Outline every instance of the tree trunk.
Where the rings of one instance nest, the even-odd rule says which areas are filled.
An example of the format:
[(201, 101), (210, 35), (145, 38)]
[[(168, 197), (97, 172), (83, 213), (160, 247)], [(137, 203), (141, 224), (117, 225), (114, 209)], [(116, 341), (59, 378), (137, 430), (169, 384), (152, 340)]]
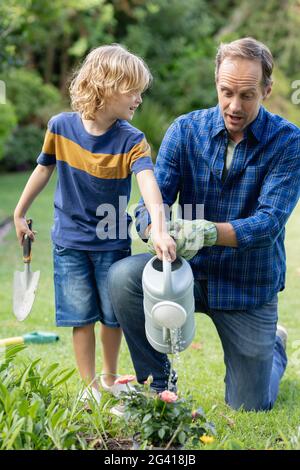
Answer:
[(46, 53), (44, 71), (44, 81), (47, 83), (52, 83), (52, 79), (54, 66), (55, 48), (55, 43), (54, 38), (50, 38), (50, 39), (47, 46)]
[(69, 57), (68, 50), (70, 46), (70, 36), (65, 33), (63, 37), (61, 53), (60, 70), (60, 81), (59, 85), (61, 93), (64, 95), (68, 94), (67, 93), (67, 83), (69, 76)]

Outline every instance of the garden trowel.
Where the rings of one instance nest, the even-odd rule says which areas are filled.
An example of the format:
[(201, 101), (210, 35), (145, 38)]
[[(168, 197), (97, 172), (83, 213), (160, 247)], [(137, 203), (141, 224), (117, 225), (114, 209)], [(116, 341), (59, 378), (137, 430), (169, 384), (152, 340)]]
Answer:
[[(24, 270), (23, 272), (17, 271), (14, 273), (13, 294), (13, 310), (16, 317), (19, 321), (23, 321), (29, 314), (33, 304), (40, 275), (40, 271), (34, 272), (30, 272), (31, 254), (31, 246), (32, 242), (29, 236), (25, 234), (23, 248), (23, 254)], [(32, 230), (32, 221), (30, 218), (27, 222), (30, 230)]]

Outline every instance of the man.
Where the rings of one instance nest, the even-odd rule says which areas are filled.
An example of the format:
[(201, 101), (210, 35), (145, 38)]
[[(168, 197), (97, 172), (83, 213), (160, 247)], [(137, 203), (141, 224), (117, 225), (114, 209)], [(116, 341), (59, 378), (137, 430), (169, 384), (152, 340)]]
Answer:
[[(273, 61), (271, 53), (265, 45), (249, 37), (219, 46), (216, 59), (216, 85), (219, 104), (214, 108), (196, 111), (180, 117), (170, 126), (163, 140), (157, 160), (155, 173), (165, 203), (172, 206), (179, 192), (179, 206), (191, 208), (191, 214), (170, 225), (170, 232), (177, 240), (177, 254), (189, 258), (194, 273), (196, 310), (208, 314), (214, 323), (223, 346), (226, 369), (225, 383), (226, 387), (225, 400), (232, 408), (250, 410), (270, 410), (277, 397), (280, 380), (286, 367), (286, 330), (277, 327), (278, 292), (284, 289), (285, 273), (284, 227), (300, 196), (300, 129), (278, 116), (271, 114), (261, 104), (271, 94)], [(143, 382), (151, 372), (154, 378), (152, 385), (157, 391), (165, 388), (170, 367), (166, 356), (154, 351), (146, 339), (144, 327), (143, 296), (141, 280), (144, 267), (150, 256), (144, 253), (113, 264), (109, 275), (109, 279), (115, 313), (124, 332), (139, 381)], [(142, 204), (138, 210), (137, 225), (142, 236), (149, 231), (149, 217)], [(197, 207), (204, 205), (204, 220), (198, 220)]]

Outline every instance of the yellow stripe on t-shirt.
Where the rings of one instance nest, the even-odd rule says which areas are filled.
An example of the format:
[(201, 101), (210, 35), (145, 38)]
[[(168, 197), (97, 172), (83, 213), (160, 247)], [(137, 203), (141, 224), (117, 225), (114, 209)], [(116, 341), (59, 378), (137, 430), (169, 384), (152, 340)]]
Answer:
[(108, 179), (112, 178), (117, 179), (126, 178), (130, 172), (131, 167), (140, 157), (150, 156), (150, 148), (148, 143), (144, 139), (133, 147), (129, 152), (116, 154), (97, 154), (90, 152), (71, 140), (63, 136), (52, 133), (48, 130), (45, 139), (43, 150), (44, 153), (56, 155), (56, 160), (64, 161), (74, 168), (84, 171), (93, 176), (100, 178)]
[(55, 134), (54, 134), (47, 129), (44, 140), (43, 146), (42, 148), (42, 152), (47, 154), (54, 155), (55, 153)]

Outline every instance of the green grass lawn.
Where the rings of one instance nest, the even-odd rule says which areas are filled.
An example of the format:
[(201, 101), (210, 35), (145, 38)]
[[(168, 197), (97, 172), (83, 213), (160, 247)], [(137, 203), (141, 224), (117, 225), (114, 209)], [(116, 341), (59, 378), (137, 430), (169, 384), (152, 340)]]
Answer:
[[(300, 275), (300, 245), (299, 241), (300, 221), (300, 205), (298, 205), (287, 225), (286, 247), (287, 253), (287, 276), (286, 289), (279, 297), (280, 306), (279, 319), (289, 330), (288, 350), (289, 360), (287, 371), (281, 384), (279, 397), (273, 411), (256, 413), (235, 412), (224, 404), (224, 369), (222, 349), (214, 326), (208, 317), (200, 314), (196, 315), (197, 331), (195, 342), (201, 344), (199, 349), (190, 348), (179, 355), (174, 362), (179, 375), (179, 390), (183, 394), (190, 390), (200, 406), (203, 407), (211, 421), (215, 423), (218, 434), (216, 442), (206, 448), (225, 448), (240, 447), (250, 449), (286, 449), (290, 447), (290, 438), (297, 433), (297, 429), (300, 424), (300, 409), (299, 405), (300, 391), (300, 303), (299, 295)], [(60, 336), (60, 342), (50, 345), (30, 345), (23, 354), (33, 359), (41, 356), (44, 365), (59, 361), (63, 367), (75, 367), (71, 338), (71, 329), (55, 327), (54, 299), (52, 261), (50, 235), (53, 213), (53, 206), (52, 202), (55, 184), (55, 177), (48, 186), (33, 205), (29, 214), (34, 219), (34, 228), (38, 231), (37, 240), (33, 247), (32, 271), (41, 270), (41, 275), (37, 295), (31, 314), (24, 322), (20, 323), (16, 320), (12, 312), (12, 280), (14, 271), (23, 269), (21, 249), (18, 244), (13, 230), (8, 234), (0, 246), (0, 338), (19, 336), (34, 330), (40, 330), (57, 332)], [(27, 179), (28, 173), (0, 175), (0, 220), (11, 214)], [(119, 373), (134, 373), (125, 341), (123, 341), (120, 358)], [(133, 245), (133, 253), (144, 251), (143, 243), (138, 240)], [(101, 373), (101, 362), (100, 345), (98, 342), (97, 373)], [(71, 380), (71, 387), (75, 390), (80, 381), (76, 374)], [(131, 202), (136, 202), (138, 198), (138, 191), (134, 183)]]

